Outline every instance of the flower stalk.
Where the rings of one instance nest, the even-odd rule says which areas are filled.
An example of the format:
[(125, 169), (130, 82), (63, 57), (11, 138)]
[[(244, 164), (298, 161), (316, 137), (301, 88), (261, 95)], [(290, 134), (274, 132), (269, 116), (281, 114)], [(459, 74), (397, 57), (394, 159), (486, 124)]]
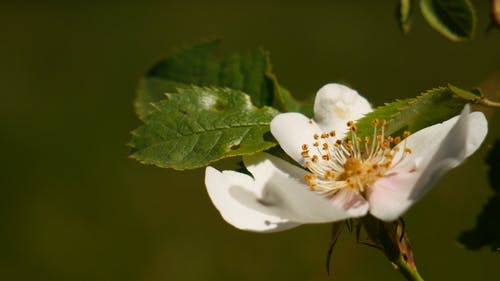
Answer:
[(393, 222), (383, 222), (370, 215), (361, 218), (361, 222), (367, 234), (371, 246), (382, 251), (397, 271), (398, 270), (408, 281), (424, 281), (417, 270), (409, 238), (404, 228), (404, 224), (402, 220), (400, 220)]

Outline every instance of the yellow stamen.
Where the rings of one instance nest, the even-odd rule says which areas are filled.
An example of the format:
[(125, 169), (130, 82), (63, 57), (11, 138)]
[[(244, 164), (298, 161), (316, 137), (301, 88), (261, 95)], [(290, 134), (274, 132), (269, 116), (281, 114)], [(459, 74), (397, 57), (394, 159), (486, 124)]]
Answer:
[[(346, 124), (351, 134), (351, 138), (344, 140), (339, 139), (335, 140), (331, 139), (335, 136), (335, 131), (313, 135), (312, 145), (315, 149), (309, 151), (309, 144), (303, 144), (301, 154), (305, 162), (304, 166), (311, 172), (303, 178), (311, 190), (329, 197), (333, 195), (342, 188), (349, 188), (363, 195), (379, 178), (384, 176), (391, 168), (403, 161), (407, 154), (412, 153), (411, 149), (406, 147), (406, 140), (403, 146), (398, 146), (410, 133), (406, 130), (401, 137), (394, 137), (386, 135), (388, 121), (375, 119), (373, 123), (373, 137), (366, 136), (362, 138), (357, 136), (357, 126), (352, 120)], [(398, 153), (401, 149), (404, 153)], [(310, 151), (315, 151), (311, 155)]]

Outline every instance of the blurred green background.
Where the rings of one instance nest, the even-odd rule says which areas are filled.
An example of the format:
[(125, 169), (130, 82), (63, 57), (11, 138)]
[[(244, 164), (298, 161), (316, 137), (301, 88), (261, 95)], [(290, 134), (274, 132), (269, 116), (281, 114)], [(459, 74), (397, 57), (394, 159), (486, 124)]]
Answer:
[[(462, 43), (452, 43), (432, 30), (417, 12), (412, 32), (407, 37), (400, 34), (394, 16), (397, 1), (146, 1), (137, 2), (118, 1), (20, 1), (0, 4), (0, 121), (2, 154), (0, 185), (0, 280), (7, 280), (397, 280), (402, 280), (381, 254), (370, 248), (355, 244), (353, 236), (344, 234), (334, 251), (332, 278), (325, 274), (325, 257), (329, 242), (329, 225), (307, 225), (283, 233), (257, 234), (238, 231), (224, 222), (209, 200), (204, 187), (202, 169), (182, 173), (140, 164), (127, 158), (129, 132), (139, 125), (132, 106), (138, 79), (152, 64), (171, 53), (174, 47), (189, 46), (204, 38), (222, 38), (222, 53), (250, 50), (262, 46), (271, 52), (275, 71), (281, 83), (302, 97), (312, 94), (326, 82), (347, 82), (376, 105), (396, 98), (411, 97), (424, 90), (450, 82), (466, 88), (476, 86), (500, 69), (500, 32), (484, 33), (489, 21), (489, 1), (476, 1), (479, 19), (475, 40)], [(406, 218), (420, 272), (428, 280), (498, 280), (500, 256), (486, 251), (472, 252), (461, 248), (455, 239), (461, 231), (473, 227), (477, 215), (490, 194), (483, 160), (494, 139), (499, 137), (500, 120), (497, 113), (490, 121), (490, 134), (480, 150), (463, 165), (445, 176), (431, 193), (407, 213)], [(230, 161), (216, 167), (232, 167)]]

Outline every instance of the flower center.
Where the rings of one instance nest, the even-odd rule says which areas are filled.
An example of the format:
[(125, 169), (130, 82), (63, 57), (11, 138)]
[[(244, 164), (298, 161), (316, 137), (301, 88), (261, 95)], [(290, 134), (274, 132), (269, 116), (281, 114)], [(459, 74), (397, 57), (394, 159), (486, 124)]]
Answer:
[(374, 119), (373, 124), (373, 137), (358, 138), (356, 134), (357, 128), (352, 120), (347, 123), (351, 136), (350, 140), (335, 139), (335, 131), (312, 136), (314, 140), (311, 145), (307, 144), (302, 144), (302, 156), (305, 162), (304, 166), (311, 172), (303, 178), (311, 190), (329, 196), (344, 188), (354, 190), (362, 194), (378, 179), (386, 174), (390, 168), (399, 164), (412, 149), (407, 148), (405, 138), (409, 136), (409, 132), (405, 131), (401, 137), (385, 136), (386, 121)]

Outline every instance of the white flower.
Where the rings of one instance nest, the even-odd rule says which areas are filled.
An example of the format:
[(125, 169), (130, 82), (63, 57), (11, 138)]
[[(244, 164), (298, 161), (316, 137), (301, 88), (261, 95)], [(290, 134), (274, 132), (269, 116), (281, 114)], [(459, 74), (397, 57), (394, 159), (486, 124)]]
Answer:
[[(271, 121), (271, 131), (284, 151), (305, 169), (301, 168), (274, 156), (264, 153), (243, 157), (244, 164), (253, 176), (231, 171), (220, 171), (207, 166), (205, 182), (210, 197), (224, 219), (235, 227), (249, 231), (266, 232), (285, 230), (306, 223), (323, 223), (364, 216), (367, 212), (384, 221), (395, 220), (426, 193), (443, 174), (463, 161), (479, 147), (487, 134), (487, 121), (481, 112), (471, 112), (467, 104), (461, 114), (441, 123), (423, 129), (409, 136), (407, 132), (401, 137), (384, 136), (385, 120), (374, 120), (373, 138), (362, 139), (356, 138), (356, 126), (353, 122), (372, 110), (368, 102), (354, 90), (340, 84), (328, 84), (317, 92), (314, 107), (314, 121), (299, 113), (284, 113), (277, 116)], [(353, 138), (349, 141), (342, 140), (350, 129)]]

